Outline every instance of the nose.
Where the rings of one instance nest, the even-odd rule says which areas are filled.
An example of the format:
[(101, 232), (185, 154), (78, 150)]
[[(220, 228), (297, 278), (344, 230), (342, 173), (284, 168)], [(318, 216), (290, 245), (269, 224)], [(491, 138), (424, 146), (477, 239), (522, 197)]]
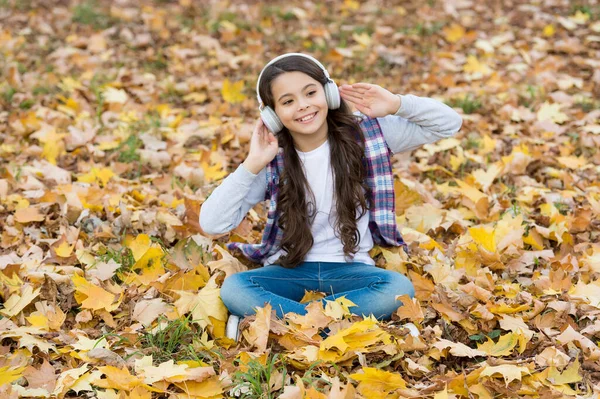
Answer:
[(308, 101), (304, 98), (302, 98), (298, 100), (298, 109), (301, 110), (302, 110), (308, 107), (309, 106)]

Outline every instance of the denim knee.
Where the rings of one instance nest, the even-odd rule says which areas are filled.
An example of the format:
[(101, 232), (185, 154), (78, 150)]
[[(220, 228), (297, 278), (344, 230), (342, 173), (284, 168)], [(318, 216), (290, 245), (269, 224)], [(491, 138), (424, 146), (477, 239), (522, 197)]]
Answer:
[(379, 314), (376, 318), (386, 320), (390, 319), (392, 315), (402, 304), (400, 299), (396, 300), (395, 297), (403, 295), (409, 295), (411, 298), (414, 297), (415, 291), (411, 282), (407, 277), (400, 273), (390, 273), (384, 281), (382, 281), (383, 287), (382, 287), (385, 293), (385, 299), (382, 298), (382, 300), (379, 305)]
[(241, 273), (236, 273), (224, 279), (220, 292), (221, 300), (230, 312), (239, 316), (242, 316), (248, 313), (247, 304), (242, 299), (242, 293), (248, 281)]
[(411, 281), (404, 275), (398, 272), (390, 274), (389, 280), (390, 288), (393, 292), (398, 293), (395, 295), (404, 295), (406, 294), (413, 298), (415, 294), (415, 290), (413, 285)]

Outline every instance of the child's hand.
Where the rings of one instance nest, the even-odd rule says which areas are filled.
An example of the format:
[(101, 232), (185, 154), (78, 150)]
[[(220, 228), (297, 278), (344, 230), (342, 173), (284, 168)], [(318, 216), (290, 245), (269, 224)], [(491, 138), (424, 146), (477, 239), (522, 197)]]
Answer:
[(247, 157), (243, 164), (252, 173), (257, 174), (272, 160), (276, 157), (279, 148), (277, 139), (274, 134), (267, 129), (260, 117), (255, 125), (255, 127), (250, 142), (250, 149)]
[(401, 105), (401, 101), (399, 97), (378, 85), (363, 83), (357, 83), (350, 85), (343, 85), (339, 87), (341, 97), (345, 100), (353, 103), (360, 112), (372, 118), (383, 117), (397, 112)]

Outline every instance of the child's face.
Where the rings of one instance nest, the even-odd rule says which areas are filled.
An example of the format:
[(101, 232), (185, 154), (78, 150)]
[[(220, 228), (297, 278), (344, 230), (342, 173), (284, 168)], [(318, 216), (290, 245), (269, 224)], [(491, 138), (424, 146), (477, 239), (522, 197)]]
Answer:
[(324, 91), (322, 84), (305, 73), (295, 71), (281, 74), (272, 82), (271, 89), (275, 104), (274, 110), (283, 124), (295, 138), (315, 134), (326, 137), (327, 133), (327, 120), (328, 107)]

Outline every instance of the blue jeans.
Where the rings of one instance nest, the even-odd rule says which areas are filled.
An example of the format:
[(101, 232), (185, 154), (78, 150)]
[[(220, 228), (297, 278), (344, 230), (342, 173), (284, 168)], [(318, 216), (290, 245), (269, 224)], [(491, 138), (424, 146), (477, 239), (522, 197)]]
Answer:
[(306, 314), (306, 304), (299, 302), (307, 290), (324, 292), (330, 295), (322, 299), (323, 303), (327, 300), (332, 301), (339, 297), (344, 296), (358, 306), (350, 308), (351, 313), (367, 316), (372, 314), (378, 319), (388, 319), (403, 302), (395, 300), (396, 296), (407, 294), (413, 298), (415, 289), (409, 279), (400, 273), (379, 268), (373, 265), (361, 263), (304, 262), (291, 270), (278, 265), (270, 265), (232, 275), (225, 279), (221, 289), (221, 298), (231, 313), (240, 316), (254, 315), (256, 307), (262, 307), (269, 302), (280, 318), (286, 313), (293, 312), (302, 315)]

